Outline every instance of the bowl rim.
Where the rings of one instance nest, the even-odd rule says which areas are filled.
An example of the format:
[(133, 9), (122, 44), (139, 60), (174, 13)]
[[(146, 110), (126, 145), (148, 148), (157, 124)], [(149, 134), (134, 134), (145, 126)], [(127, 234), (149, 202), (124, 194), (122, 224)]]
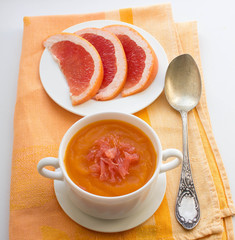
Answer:
[[(65, 179), (72, 187), (74, 189), (82, 194), (87, 197), (92, 198), (103, 201), (118, 200), (122, 200), (136, 196), (150, 186), (157, 177), (160, 171), (162, 160), (162, 148), (160, 140), (158, 136), (151, 126), (146, 123), (145, 121), (138, 117), (128, 113), (114, 112), (106, 112), (91, 114), (84, 117), (74, 123), (66, 132), (61, 141), (59, 149), (59, 164)], [(152, 138), (153, 137), (157, 145), (157, 149), (155, 149), (157, 156), (156, 160), (157, 162), (155, 170), (151, 178), (141, 187), (134, 191), (127, 194), (122, 195), (118, 196), (107, 196), (97, 195), (84, 190), (74, 183), (67, 173), (64, 162), (64, 154), (68, 143), (74, 135), (74, 129), (78, 128), (76, 132), (83, 127), (91, 123), (96, 122), (101, 120), (118, 120), (126, 122), (133, 125), (141, 130), (150, 138), (149, 134), (152, 134)], [(138, 123), (146, 129), (148, 129), (149, 133), (144, 132), (140, 127), (132, 123), (134, 122)], [(102, 119), (95, 120), (97, 117)], [(116, 117), (121, 117), (121, 120)], [(132, 121), (131, 124), (128, 120)], [(152, 142), (154, 146), (156, 144)], [(78, 126), (81, 125), (81, 127)]]

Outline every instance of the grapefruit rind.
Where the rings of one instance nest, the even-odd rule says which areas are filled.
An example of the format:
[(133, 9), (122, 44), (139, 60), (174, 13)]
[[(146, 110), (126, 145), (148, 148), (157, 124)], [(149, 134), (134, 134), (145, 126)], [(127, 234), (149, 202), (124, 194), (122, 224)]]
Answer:
[[(120, 41), (114, 34), (106, 30), (97, 28), (85, 28), (74, 33), (79, 35), (80, 36), (87, 33), (91, 33), (102, 37), (110, 41), (113, 45), (115, 54), (117, 71), (116, 72), (114, 77), (111, 83), (107, 86), (103, 88), (100, 88), (98, 92), (95, 96), (96, 101), (97, 100), (102, 100), (100, 101), (109, 100), (115, 98), (122, 90), (124, 86), (126, 80), (127, 72), (127, 65), (126, 56), (124, 50)], [(106, 73), (104, 70), (104, 77)], [(98, 52), (100, 51), (97, 48)], [(101, 59), (102, 61), (102, 56)]]
[(92, 56), (94, 63), (94, 71), (89, 83), (89, 85), (81, 94), (77, 95), (75, 95), (70, 92), (70, 98), (73, 106), (83, 103), (95, 96), (99, 89), (101, 85), (103, 78), (103, 67), (101, 59), (97, 51), (92, 44), (91, 44), (86, 40), (73, 33), (60, 33), (48, 37), (43, 43), (44, 47), (46, 47), (52, 55), (53, 57), (58, 63), (61, 69), (60, 62), (60, 60), (53, 54), (52, 54), (51, 49), (54, 44), (61, 41), (70, 41), (76, 44), (81, 46)]
[[(139, 32), (128, 26), (120, 25), (110, 25), (103, 28), (103, 29), (107, 30), (113, 33), (118, 36), (119, 35), (125, 35), (129, 37), (132, 40), (140, 47), (144, 50), (146, 55), (144, 71), (143, 70), (142, 76), (139, 82), (133, 86), (129, 87), (128, 88), (125, 84), (122, 92), (122, 96), (124, 97), (132, 95), (140, 92), (148, 88), (155, 78), (157, 74), (158, 70), (158, 60), (156, 55), (152, 48)], [(128, 74), (127, 76), (127, 82), (128, 80)]]

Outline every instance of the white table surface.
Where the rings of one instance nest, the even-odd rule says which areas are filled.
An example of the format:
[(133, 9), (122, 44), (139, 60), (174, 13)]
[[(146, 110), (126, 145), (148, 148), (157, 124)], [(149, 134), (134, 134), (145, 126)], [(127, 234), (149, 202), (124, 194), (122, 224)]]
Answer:
[[(16, 96), (18, 74), (21, 51), (23, 28), (23, 17), (27, 16), (86, 13), (100, 11), (110, 10), (129, 7), (151, 5), (159, 3), (166, 3), (171, 2), (175, 21), (181, 22), (195, 20), (198, 22), (198, 27), (201, 57), (207, 95), (207, 101), (214, 134), (218, 147), (222, 156), (229, 180), (234, 201), (235, 199), (235, 153), (232, 152), (235, 148), (235, 93), (235, 63), (234, 59), (235, 53), (235, 13), (234, 15), (235, 4), (235, 0), (225, 0), (221, 1), (213, 0), (196, 0), (192, 1), (184, 0), (161, 1), (155, 0), (121, 0), (117, 1), (107, 0), (66, 0), (42, 0), (38, 1), (22, 0), (0, 0), (0, 43), (1, 47), (0, 70), (1, 74), (0, 87), (0, 114), (1, 118), (0, 131), (0, 151), (1, 155), (0, 166), (1, 171), (0, 178), (0, 187), (1, 191), (0, 204), (0, 239), (8, 239), (9, 205), (11, 163), (13, 136), (13, 121)], [(233, 217), (233, 223), (235, 227), (235, 220)]]

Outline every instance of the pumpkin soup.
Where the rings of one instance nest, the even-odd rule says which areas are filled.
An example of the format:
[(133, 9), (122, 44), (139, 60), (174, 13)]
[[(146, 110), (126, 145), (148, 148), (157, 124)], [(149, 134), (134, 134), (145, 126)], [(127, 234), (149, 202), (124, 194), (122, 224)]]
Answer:
[(152, 176), (156, 167), (156, 153), (152, 143), (145, 133), (133, 125), (117, 120), (104, 120), (92, 123), (81, 129), (73, 136), (68, 145), (66, 151), (64, 161), (67, 173), (74, 183), (86, 191), (97, 195), (106, 196), (118, 196), (130, 193), (142, 187)]

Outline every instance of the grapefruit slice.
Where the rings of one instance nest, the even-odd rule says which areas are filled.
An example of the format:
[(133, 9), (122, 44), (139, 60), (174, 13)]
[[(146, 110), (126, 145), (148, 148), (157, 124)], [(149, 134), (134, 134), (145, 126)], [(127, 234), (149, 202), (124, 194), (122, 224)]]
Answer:
[(61, 33), (49, 37), (45, 40), (43, 44), (47, 48), (58, 63), (60, 68), (66, 79), (69, 87), (70, 93), (70, 97), (71, 101), (74, 106), (82, 103), (86, 101), (95, 96), (101, 85), (103, 77), (103, 68), (101, 59), (98, 53), (94, 47), (89, 42), (75, 34), (69, 33)]
[(130, 27), (122, 25), (110, 25), (103, 28), (113, 33), (118, 37), (122, 44), (126, 55), (128, 68), (127, 78), (122, 92), (122, 96), (128, 96), (140, 92), (144, 90), (152, 83), (156, 76), (158, 71), (158, 61), (155, 53), (149, 44), (137, 31)]
[(96, 28), (88, 28), (77, 31), (75, 34), (77, 34), (91, 43), (96, 49), (100, 55), (103, 64), (104, 72), (104, 77), (100, 88), (98, 92), (95, 97), (96, 100), (108, 100), (112, 99), (118, 95), (122, 90), (126, 80), (127, 70), (127, 63), (125, 53), (121, 43), (117, 37), (113, 34), (108, 31)]

